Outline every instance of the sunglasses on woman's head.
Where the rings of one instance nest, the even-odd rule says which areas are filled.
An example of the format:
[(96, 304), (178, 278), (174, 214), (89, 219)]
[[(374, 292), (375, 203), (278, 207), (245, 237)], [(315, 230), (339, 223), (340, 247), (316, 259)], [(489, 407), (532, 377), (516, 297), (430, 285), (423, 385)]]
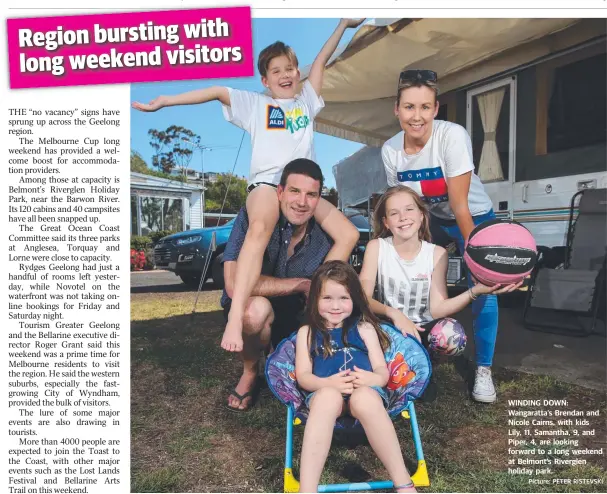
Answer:
[(399, 87), (404, 84), (412, 82), (417, 82), (424, 83), (428, 82), (435, 83), (437, 82), (437, 75), (435, 71), (429, 70), (405, 70), (400, 73), (399, 80)]

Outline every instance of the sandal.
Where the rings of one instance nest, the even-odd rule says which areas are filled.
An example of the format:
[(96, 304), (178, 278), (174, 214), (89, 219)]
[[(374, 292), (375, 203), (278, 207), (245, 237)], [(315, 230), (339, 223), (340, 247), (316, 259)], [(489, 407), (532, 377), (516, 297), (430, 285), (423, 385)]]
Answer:
[(234, 385), (230, 391), (229, 397), (231, 395), (235, 397), (240, 401), (241, 405), (245, 399), (250, 397), (249, 404), (244, 408), (235, 407), (225, 403), (225, 408), (231, 411), (236, 412), (247, 412), (254, 406), (258, 396), (260, 388), (260, 382), (259, 378), (257, 378), (251, 390), (241, 395), (236, 390), (236, 385)]

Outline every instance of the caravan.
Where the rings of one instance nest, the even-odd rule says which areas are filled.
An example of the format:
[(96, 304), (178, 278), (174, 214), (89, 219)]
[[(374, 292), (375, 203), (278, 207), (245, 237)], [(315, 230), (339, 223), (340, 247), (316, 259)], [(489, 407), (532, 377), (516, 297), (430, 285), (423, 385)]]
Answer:
[(368, 145), (333, 167), (341, 207), (371, 207), (370, 196), (383, 190), (386, 183), (379, 148), (401, 129), (393, 112), (398, 74), (402, 68), (425, 68), (438, 72), (441, 93), (438, 119), (453, 121), (465, 127), (471, 136), (476, 170), (493, 202), (497, 217), (514, 219), (529, 228), (540, 245), (551, 247), (565, 245), (571, 197), (581, 189), (607, 187), (606, 25), (604, 19), (399, 19), (373, 23), (362, 28), (349, 45), (327, 68), (323, 91), (326, 107), (316, 120), (317, 131)]

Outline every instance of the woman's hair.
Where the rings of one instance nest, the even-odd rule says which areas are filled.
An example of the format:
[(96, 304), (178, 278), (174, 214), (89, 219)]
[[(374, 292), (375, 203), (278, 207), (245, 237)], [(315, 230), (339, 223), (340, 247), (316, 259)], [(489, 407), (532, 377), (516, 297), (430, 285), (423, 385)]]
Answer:
[(310, 349), (318, 353), (316, 346), (317, 334), (321, 334), (324, 348), (323, 357), (331, 356), (332, 351), (327, 323), (319, 313), (318, 307), (323, 287), (327, 281), (331, 280), (345, 287), (353, 302), (352, 314), (345, 319), (343, 323), (342, 339), (344, 346), (348, 346), (347, 337), (348, 329), (358, 322), (366, 322), (372, 325), (377, 334), (383, 352), (389, 347), (390, 341), (385, 332), (381, 329), (378, 318), (374, 315), (369, 306), (368, 300), (356, 273), (350, 265), (342, 261), (328, 261), (317, 269), (312, 278), (306, 310), (306, 322), (309, 326), (309, 337), (308, 344)]
[(435, 104), (438, 100), (439, 90), (437, 82), (426, 81), (422, 82), (423, 81), (410, 80), (412, 81), (406, 81), (400, 82), (398, 86), (396, 102), (397, 106), (400, 104), (401, 95), (403, 91), (412, 87), (420, 87), (425, 86), (429, 88), (434, 91), (435, 95)]
[(409, 194), (413, 198), (416, 205), (422, 213), (422, 219), (420, 228), (418, 232), (419, 239), (431, 242), (430, 223), (429, 213), (425, 204), (417, 193), (409, 187), (402, 185), (396, 185), (388, 188), (384, 194), (380, 198), (375, 208), (373, 216), (373, 224), (374, 238), (386, 238), (394, 235), (385, 225), (384, 220), (387, 215), (387, 201), (392, 197), (398, 194), (403, 193)]

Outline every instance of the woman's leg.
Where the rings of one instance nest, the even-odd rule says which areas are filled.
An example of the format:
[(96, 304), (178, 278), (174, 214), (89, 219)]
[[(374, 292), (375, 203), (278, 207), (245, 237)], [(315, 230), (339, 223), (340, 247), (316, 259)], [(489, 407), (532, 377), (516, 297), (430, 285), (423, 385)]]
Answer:
[[(498, 317), (499, 319), (497, 296), (493, 295), (482, 295), (472, 302), (473, 326), (475, 346), (476, 363), (478, 367), (476, 374), (474, 390), (472, 395), (475, 400), (490, 403), (495, 401), (496, 397), (495, 389), (492, 381), (490, 369), (494, 353), (498, 327)], [(457, 244), (462, 255), (465, 250), (464, 240), (457, 226), (441, 227)], [(475, 225), (494, 218), (493, 212), (481, 216), (473, 217)], [(468, 284), (471, 288), (475, 284), (468, 274)]]
[(329, 452), (336, 420), (342, 414), (344, 403), (343, 396), (336, 388), (322, 388), (315, 392), (310, 401), (310, 411), (304, 432), (300, 466), (300, 492), (317, 492), (321, 474)]
[(221, 344), (222, 348), (229, 351), (240, 352), (243, 348), (243, 321), (246, 304), (261, 273), (263, 255), (279, 217), (279, 205), (276, 190), (270, 186), (260, 185), (251, 191), (248, 195), (246, 205), (249, 224), (245, 239), (237, 260), (232, 302)]
[[(384, 402), (378, 392), (371, 388), (365, 386), (354, 390), (349, 401), (349, 411), (351, 415), (359, 420), (362, 425), (371, 446), (386, 469), (395, 486), (404, 486), (411, 483), (411, 478), (406, 468), (396, 432), (393, 424), (384, 406)], [(398, 489), (398, 492), (416, 492), (413, 487)]]

